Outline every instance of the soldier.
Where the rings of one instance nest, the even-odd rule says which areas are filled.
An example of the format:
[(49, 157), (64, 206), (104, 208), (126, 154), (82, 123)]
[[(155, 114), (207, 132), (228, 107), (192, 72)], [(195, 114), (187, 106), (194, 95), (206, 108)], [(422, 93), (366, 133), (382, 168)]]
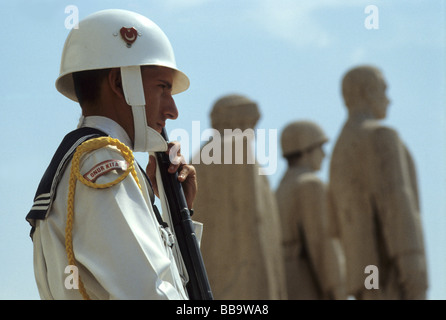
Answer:
[[(330, 166), (329, 194), (337, 229), (333, 232), (339, 234), (346, 257), (346, 269), (348, 292), (357, 299), (424, 299), (428, 285), (423, 236), (414, 163), (409, 152), (395, 130), (380, 123), (380, 120), (385, 118), (389, 101), (386, 95), (386, 83), (380, 70), (371, 66), (360, 66), (347, 71), (342, 82), (342, 91), (345, 104), (348, 110), (348, 119), (344, 125), (333, 150)], [(379, 273), (374, 275), (376, 282), (365, 285), (366, 270), (367, 266), (375, 266)]]
[(296, 121), (287, 125), (282, 132), (281, 139), (282, 153), (288, 164), (288, 168), (281, 181), (276, 193), (282, 228), (282, 239), (288, 298), (293, 299), (342, 299), (346, 297), (343, 285), (344, 269), (342, 251), (338, 240), (329, 238), (328, 227), (326, 188), (325, 184), (317, 177), (316, 173), (320, 168), (325, 155), (322, 147), (328, 140), (324, 132), (316, 123), (309, 121)]
[[(82, 115), (78, 128), (65, 137), (40, 183), (32, 208), (27, 217), (32, 226), (35, 275), (41, 299), (188, 299), (180, 258), (172, 239), (171, 232), (154, 206), (152, 184), (156, 191), (163, 186), (155, 178), (156, 166), (152, 156), (147, 169), (148, 179), (143, 169), (133, 161), (133, 152), (152, 152), (167, 151), (170, 147), (160, 134), (167, 119), (176, 119), (179, 112), (171, 95), (187, 90), (189, 79), (177, 69), (171, 44), (161, 29), (148, 18), (133, 12), (122, 10), (105, 10), (93, 14), (85, 19), (68, 36), (63, 50), (60, 73), (55, 86), (63, 95), (80, 103)], [(179, 172), (179, 181), (183, 183), (188, 205), (191, 209), (197, 188), (194, 166), (185, 164), (180, 154), (175, 157), (176, 164), (169, 168), (170, 172)]]

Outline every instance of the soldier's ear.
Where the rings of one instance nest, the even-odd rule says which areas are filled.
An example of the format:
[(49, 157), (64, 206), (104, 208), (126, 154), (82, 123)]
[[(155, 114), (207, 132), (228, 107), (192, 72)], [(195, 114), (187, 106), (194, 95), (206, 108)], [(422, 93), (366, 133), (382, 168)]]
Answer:
[(120, 70), (119, 68), (112, 68), (108, 76), (108, 83), (112, 91), (120, 98), (124, 99), (124, 94), (122, 86), (122, 80)]

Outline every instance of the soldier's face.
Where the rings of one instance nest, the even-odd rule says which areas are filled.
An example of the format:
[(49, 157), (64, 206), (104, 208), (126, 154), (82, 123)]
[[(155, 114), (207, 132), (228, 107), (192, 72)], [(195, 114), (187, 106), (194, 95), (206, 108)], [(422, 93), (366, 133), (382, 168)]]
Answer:
[(167, 119), (176, 119), (178, 116), (178, 110), (172, 96), (172, 88), (174, 71), (168, 68), (162, 67), (141, 67), (141, 73), (143, 82), (146, 105), (146, 112), (147, 124), (152, 128), (158, 132), (161, 133)]

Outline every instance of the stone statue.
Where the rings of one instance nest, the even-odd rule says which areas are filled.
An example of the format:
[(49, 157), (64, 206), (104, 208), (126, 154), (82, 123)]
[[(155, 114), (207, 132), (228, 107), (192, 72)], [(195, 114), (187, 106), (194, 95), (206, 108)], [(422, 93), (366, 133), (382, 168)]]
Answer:
[(338, 240), (330, 238), (328, 232), (326, 186), (317, 176), (316, 172), (320, 170), (325, 154), (322, 147), (328, 139), (323, 131), (317, 124), (310, 121), (296, 121), (288, 124), (284, 129), (281, 136), (282, 155), (287, 161), (288, 167), (276, 191), (276, 195), (282, 227), (282, 240), (287, 287), (288, 299), (345, 299), (344, 277), (345, 263), (340, 245)]
[(425, 299), (428, 284), (425, 252), (414, 163), (409, 152), (395, 130), (380, 123), (385, 117), (389, 101), (386, 95), (386, 82), (380, 70), (371, 66), (359, 66), (347, 72), (342, 80), (342, 92), (345, 104), (348, 110), (348, 118), (342, 129), (333, 150), (330, 166), (329, 194), (333, 230), (341, 239), (346, 258), (346, 269), (348, 293), (357, 299)]
[[(197, 165), (197, 155), (194, 156), (194, 165), (200, 178), (199, 191), (194, 205), (195, 215), (204, 225), (201, 247), (203, 258), (207, 271), (214, 298), (220, 300), (233, 299), (237, 300), (242, 299), (252, 300), (263, 299), (285, 299), (286, 297), (280, 240), (280, 224), (275, 199), (265, 175), (259, 175), (259, 165), (250, 159), (254, 128), (260, 116), (256, 103), (241, 95), (229, 95), (221, 98), (215, 103), (211, 113), (212, 125), (215, 131), (214, 138), (201, 148), (201, 163)], [(203, 158), (209, 153), (203, 152), (214, 142), (213, 160), (216, 160), (215, 153), (220, 151), (215, 146), (217, 141), (221, 151), (218, 161), (211, 163)], [(236, 162), (237, 158), (244, 160)]]

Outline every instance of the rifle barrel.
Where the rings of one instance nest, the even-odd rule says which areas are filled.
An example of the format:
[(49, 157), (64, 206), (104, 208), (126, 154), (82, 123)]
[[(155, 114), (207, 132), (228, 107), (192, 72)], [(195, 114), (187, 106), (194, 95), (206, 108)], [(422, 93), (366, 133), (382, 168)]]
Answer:
[[(187, 272), (189, 277), (189, 281), (186, 286), (190, 300), (212, 300), (213, 298), (205, 267), (192, 222), (183, 189), (181, 184), (178, 180), (178, 173), (171, 174), (167, 171), (170, 164), (169, 156), (164, 152), (157, 152), (156, 154), (167, 199), (169, 204), (174, 231)], [(168, 140), (165, 128), (163, 128), (162, 135), (167, 142)]]

